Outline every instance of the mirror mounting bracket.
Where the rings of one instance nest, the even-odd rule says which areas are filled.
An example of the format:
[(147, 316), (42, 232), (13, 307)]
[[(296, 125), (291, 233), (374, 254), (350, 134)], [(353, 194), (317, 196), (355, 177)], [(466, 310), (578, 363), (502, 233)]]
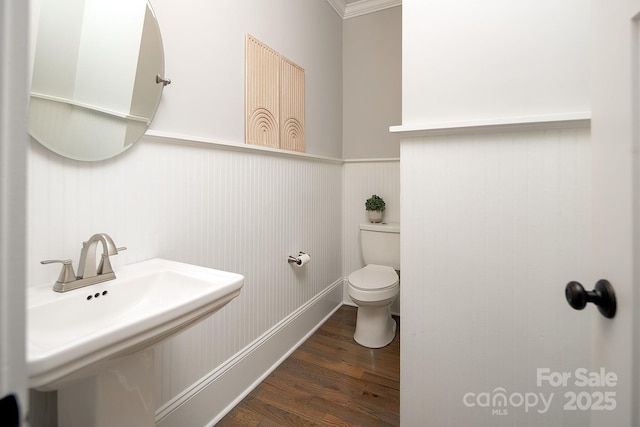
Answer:
[(157, 74), (155, 79), (157, 84), (158, 84), (162, 83), (164, 87), (170, 84), (171, 84), (171, 79), (167, 79), (163, 78), (160, 74)]

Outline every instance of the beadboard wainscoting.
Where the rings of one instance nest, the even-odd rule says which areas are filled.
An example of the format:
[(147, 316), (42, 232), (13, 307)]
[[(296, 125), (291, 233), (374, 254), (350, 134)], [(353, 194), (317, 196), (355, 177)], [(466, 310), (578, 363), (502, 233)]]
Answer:
[[(571, 279), (593, 284), (590, 276), (591, 218), (590, 133), (588, 127), (531, 131), (460, 134), (403, 138), (401, 143), (402, 227), (402, 271), (401, 418), (406, 425), (453, 426), (559, 425), (576, 427), (589, 424), (589, 411), (564, 411), (565, 391), (581, 391), (572, 386), (557, 388), (536, 385), (537, 368), (548, 368), (552, 372), (573, 372), (578, 368), (590, 366), (590, 315), (575, 313), (564, 299), (564, 287)], [(530, 393), (556, 394), (546, 413), (541, 403), (535, 408), (516, 407), (518, 395), (509, 406), (488, 407), (474, 400), (480, 393), (494, 396)]]
[[(39, 260), (71, 258), (76, 266), (82, 242), (98, 231), (108, 233), (118, 245), (128, 248), (113, 258), (113, 268), (154, 257), (158, 257), (240, 273), (246, 277), (240, 296), (211, 317), (158, 346), (156, 350), (155, 405), (162, 409), (163, 425), (205, 425), (219, 415), (215, 408), (225, 408), (232, 401), (224, 402), (229, 393), (216, 393), (214, 388), (225, 381), (215, 381), (222, 369), (236, 363), (240, 353), (259, 359), (258, 349), (270, 347), (262, 342), (287, 327), (298, 328), (296, 333), (287, 337), (289, 346), (293, 346), (308, 333), (311, 326), (299, 327), (298, 318), (310, 319), (313, 327), (342, 303), (342, 161), (301, 155), (295, 156), (261, 150), (227, 147), (199, 142), (177, 144), (146, 136), (120, 157), (101, 162), (85, 163), (61, 158), (32, 141), (28, 158), (28, 270), (30, 286), (55, 282), (59, 268), (40, 265)], [(291, 267), (286, 257), (303, 250), (311, 255), (311, 262), (302, 268)], [(281, 347), (274, 353), (273, 348), (265, 359), (270, 367), (291, 348)], [(221, 401), (214, 402), (193, 398), (201, 390)], [(190, 419), (169, 416), (183, 405), (190, 405), (181, 414)], [(246, 388), (264, 374), (264, 369), (253, 378), (244, 378)]]
[[(365, 202), (373, 193), (381, 196), (385, 201), (386, 207), (383, 218), (383, 222), (400, 222), (400, 160), (396, 158), (384, 159), (345, 160), (344, 166), (343, 193), (343, 246), (344, 262), (343, 273), (345, 281), (344, 292), (344, 301), (348, 304), (353, 304), (347, 292), (347, 278), (350, 273), (364, 266), (359, 236), (359, 224), (368, 222), (365, 207)], [(392, 305), (392, 312), (400, 315), (400, 298)]]

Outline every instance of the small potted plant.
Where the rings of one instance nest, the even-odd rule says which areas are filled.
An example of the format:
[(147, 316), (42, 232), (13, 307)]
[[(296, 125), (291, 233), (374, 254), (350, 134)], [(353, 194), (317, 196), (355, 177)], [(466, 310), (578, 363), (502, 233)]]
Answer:
[(369, 221), (373, 223), (378, 223), (382, 221), (382, 215), (385, 208), (385, 204), (384, 200), (380, 197), (374, 194), (370, 198), (366, 200), (365, 207), (367, 211)]

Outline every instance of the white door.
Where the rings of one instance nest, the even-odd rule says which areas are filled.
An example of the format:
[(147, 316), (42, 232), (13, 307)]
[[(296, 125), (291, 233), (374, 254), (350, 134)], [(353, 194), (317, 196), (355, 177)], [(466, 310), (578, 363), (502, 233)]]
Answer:
[(0, 0), (0, 400), (0, 425), (14, 425), (16, 419), (24, 418), (28, 406), (26, 390), (27, 378), (25, 358), (25, 308), (26, 278), (25, 258), (26, 226), (25, 220), (26, 198), (26, 169), (25, 158), (28, 140), (26, 131), (27, 51), (28, 2), (13, 0)]
[(640, 189), (638, 177), (638, 142), (639, 86), (640, 22), (637, 15), (640, 10), (640, 0), (592, 0), (592, 19), (593, 26), (592, 89), (593, 199), (593, 282), (585, 285), (590, 290), (598, 279), (606, 279), (613, 285), (617, 298), (617, 313), (613, 319), (607, 319), (594, 310), (582, 315), (593, 315), (592, 349), (592, 370), (603, 368), (617, 376), (615, 386), (591, 387), (587, 391), (595, 398), (597, 393), (607, 391), (615, 393), (615, 409), (610, 404), (606, 410), (592, 411), (592, 427), (640, 426), (638, 392), (639, 381), (638, 368), (638, 312), (639, 304), (638, 269), (638, 233), (640, 229)]

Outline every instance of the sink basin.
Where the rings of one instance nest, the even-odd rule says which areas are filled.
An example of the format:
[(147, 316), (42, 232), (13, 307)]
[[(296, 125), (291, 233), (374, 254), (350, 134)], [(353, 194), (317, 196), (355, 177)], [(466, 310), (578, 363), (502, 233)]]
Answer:
[(27, 353), (30, 387), (42, 390), (53, 390), (70, 381), (94, 374), (107, 366), (109, 362), (135, 353), (159, 342), (214, 313), (238, 295), (243, 285), (244, 277), (238, 274), (161, 259), (153, 259), (115, 269), (116, 279), (63, 293), (53, 292), (51, 284), (28, 289), (28, 306)]

